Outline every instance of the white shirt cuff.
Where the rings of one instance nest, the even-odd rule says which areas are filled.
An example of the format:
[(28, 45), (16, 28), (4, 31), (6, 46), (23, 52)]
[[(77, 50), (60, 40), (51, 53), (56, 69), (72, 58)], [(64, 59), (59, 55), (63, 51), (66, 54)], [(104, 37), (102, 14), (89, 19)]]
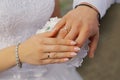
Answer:
[(94, 6), (95, 8), (96, 6), (96, 8), (99, 12), (101, 16), (101, 18), (104, 16), (107, 10), (111, 5), (112, 4), (116, 1), (114, 0), (74, 0), (73, 7), (73, 8), (77, 5), (81, 3), (86, 2)]

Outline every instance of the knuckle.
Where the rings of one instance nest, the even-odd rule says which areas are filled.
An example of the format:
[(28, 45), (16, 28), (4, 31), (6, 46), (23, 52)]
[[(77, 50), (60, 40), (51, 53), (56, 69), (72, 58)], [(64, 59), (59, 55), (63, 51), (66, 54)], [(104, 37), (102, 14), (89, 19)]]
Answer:
[(57, 46), (57, 45), (53, 47), (53, 51), (54, 50), (56, 51), (60, 49), (60, 46)]
[(54, 63), (54, 61), (53, 60), (49, 60), (49, 63)]
[(44, 39), (41, 39), (40, 38), (39, 43), (44, 44), (45, 42), (45, 40)]
[(74, 25), (81, 27), (80, 26), (84, 23), (82, 23), (82, 19), (81, 18), (77, 19), (74, 23)]
[[(46, 59), (46, 55), (42, 53), (39, 53), (39, 58), (40, 60), (45, 59)], [(41, 55), (42, 55), (42, 56), (41, 57)]]
[(52, 57), (55, 58), (57, 58), (57, 54), (56, 53), (52, 53)]
[(41, 45), (38, 47), (38, 52), (43, 52), (45, 48), (43, 47), (45, 46)]
[(66, 30), (62, 29), (60, 31), (61, 36), (62, 35), (66, 34)]
[(59, 42), (56, 38), (54, 41), (55, 44), (58, 44)]

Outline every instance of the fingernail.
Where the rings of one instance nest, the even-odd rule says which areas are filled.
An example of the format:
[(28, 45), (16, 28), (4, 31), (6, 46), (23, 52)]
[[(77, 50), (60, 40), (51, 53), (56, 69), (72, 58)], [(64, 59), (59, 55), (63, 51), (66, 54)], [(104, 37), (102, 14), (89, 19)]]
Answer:
[(71, 53), (72, 56), (76, 56), (78, 54), (74, 52)]
[(80, 51), (80, 48), (79, 47), (75, 47), (74, 50), (76, 51)]
[(71, 45), (75, 45), (77, 43), (75, 41), (71, 41)]
[(65, 59), (64, 60), (64, 61), (68, 61), (70, 59), (67, 58)]

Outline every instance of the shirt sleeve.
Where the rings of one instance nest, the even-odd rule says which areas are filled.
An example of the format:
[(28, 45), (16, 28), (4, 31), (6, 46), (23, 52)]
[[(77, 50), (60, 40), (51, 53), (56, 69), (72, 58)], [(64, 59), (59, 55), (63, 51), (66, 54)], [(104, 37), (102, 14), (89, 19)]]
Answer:
[(117, 3), (120, 3), (120, 0), (116, 0)]
[[(77, 5), (84, 2), (88, 3), (95, 7), (96, 7), (96, 8), (99, 12), (101, 14), (101, 18), (104, 16), (107, 10), (112, 4), (116, 2), (116, 0), (74, 0), (73, 3), (73, 8)], [(120, 2), (120, 0), (117, 0), (117, 2)]]

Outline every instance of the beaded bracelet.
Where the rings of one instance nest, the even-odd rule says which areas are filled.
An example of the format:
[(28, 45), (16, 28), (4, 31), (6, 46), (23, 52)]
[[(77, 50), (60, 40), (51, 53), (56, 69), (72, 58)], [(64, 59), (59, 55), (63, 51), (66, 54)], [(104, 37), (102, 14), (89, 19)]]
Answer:
[(96, 9), (93, 7), (87, 4), (78, 4), (78, 5), (74, 7), (77, 8), (79, 6), (86, 6), (93, 9), (94, 10), (98, 13), (98, 20), (100, 24), (100, 20), (101, 16), (97, 9)]
[(19, 57), (18, 50), (20, 44), (19, 42), (16, 46), (15, 52), (16, 58), (16, 63), (19, 68), (22, 68), (22, 64)]

